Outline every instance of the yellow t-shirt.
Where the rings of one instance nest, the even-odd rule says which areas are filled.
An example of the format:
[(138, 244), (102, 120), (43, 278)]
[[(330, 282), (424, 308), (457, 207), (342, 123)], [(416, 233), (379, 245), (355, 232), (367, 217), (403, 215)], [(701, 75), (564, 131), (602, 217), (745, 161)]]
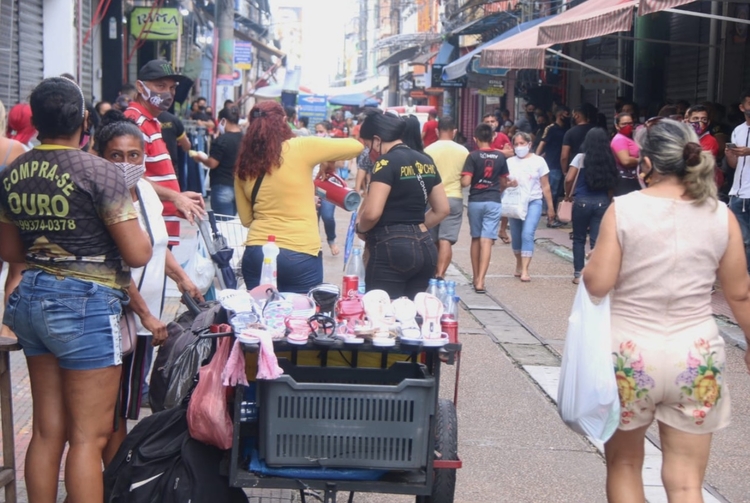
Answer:
[(341, 161), (355, 158), (365, 147), (355, 139), (340, 139), (309, 136), (293, 138), (284, 142), (282, 149), (282, 164), (264, 177), (257, 195), (255, 206), (251, 209), (250, 200), (256, 179), (248, 180), (235, 179), (235, 191), (238, 213), (243, 225), (250, 228), (245, 246), (264, 245), (269, 235), (275, 235), (278, 247), (315, 256), (320, 252), (320, 241), (314, 197), (313, 168), (324, 161)]
[(432, 157), (439, 172), (442, 180), (447, 197), (452, 198), (463, 198), (460, 181), (465, 161), (469, 155), (469, 151), (464, 147), (453, 141), (449, 140), (439, 140), (425, 148), (425, 153)]

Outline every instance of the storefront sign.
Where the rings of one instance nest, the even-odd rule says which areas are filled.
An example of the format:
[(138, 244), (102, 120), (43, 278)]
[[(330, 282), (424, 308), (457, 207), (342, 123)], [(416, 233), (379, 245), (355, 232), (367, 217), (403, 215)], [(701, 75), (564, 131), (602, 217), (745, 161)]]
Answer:
[(299, 108), (298, 117), (309, 117), (309, 126), (314, 129), (314, 125), (328, 119), (327, 108), (328, 99), (326, 95), (299, 95), (298, 100)]
[(484, 75), (502, 76), (506, 76), (510, 70), (505, 68), (490, 68), (480, 67), (480, 58), (474, 58), (471, 63), (471, 72)]
[(462, 88), (466, 87), (466, 82), (464, 78), (456, 80), (448, 81), (442, 80), (443, 67), (447, 65), (436, 64), (432, 65), (431, 72), (431, 87), (454, 88)]
[(500, 77), (473, 73), (468, 73), (467, 83), (468, 87), (483, 90), (481, 89), (494, 88), (503, 88), (506, 80)]
[(234, 55), (234, 68), (242, 70), (251, 70), (253, 61), (252, 52), (252, 44), (249, 42), (235, 40)]
[(137, 38), (148, 40), (177, 40), (179, 36), (180, 30), (182, 23), (182, 17), (177, 8), (161, 8), (154, 11), (149, 7), (139, 7), (133, 9), (130, 19), (130, 34)]

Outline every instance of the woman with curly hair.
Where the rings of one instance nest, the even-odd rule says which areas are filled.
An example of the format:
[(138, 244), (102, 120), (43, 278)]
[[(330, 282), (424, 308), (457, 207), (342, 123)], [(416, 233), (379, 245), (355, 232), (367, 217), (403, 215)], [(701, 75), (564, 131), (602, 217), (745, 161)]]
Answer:
[(313, 136), (297, 137), (287, 123), (283, 108), (276, 102), (263, 102), (255, 105), (250, 112), (247, 130), (242, 142), (235, 170), (235, 190), (238, 213), (243, 225), (249, 228), (242, 264), (242, 271), (247, 289), (259, 285), (263, 258), (262, 246), (274, 235), (281, 254), (277, 258), (277, 284), (279, 291), (305, 293), (324, 280), (321, 247), (314, 196), (313, 170), (317, 164), (325, 163), (326, 170), (321, 170), (321, 175), (336, 168), (333, 162), (355, 158), (363, 149), (362, 144), (355, 139), (338, 139)]
[(578, 284), (585, 260), (585, 242), (588, 233), (590, 247), (593, 251), (599, 232), (599, 228), (603, 217), (610, 203), (612, 194), (618, 183), (618, 170), (606, 130), (599, 128), (593, 128), (586, 135), (581, 153), (577, 154), (571, 162), (565, 181), (565, 199), (569, 201), (575, 196), (572, 214), (574, 270), (573, 284)]

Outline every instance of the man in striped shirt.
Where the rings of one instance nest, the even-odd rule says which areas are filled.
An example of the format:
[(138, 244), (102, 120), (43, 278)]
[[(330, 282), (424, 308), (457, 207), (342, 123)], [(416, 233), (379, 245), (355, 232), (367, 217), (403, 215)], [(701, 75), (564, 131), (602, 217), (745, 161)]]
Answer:
[(157, 118), (162, 111), (168, 110), (173, 103), (177, 85), (189, 81), (183, 76), (176, 74), (166, 60), (152, 60), (144, 65), (139, 71), (136, 86), (138, 93), (125, 112), (126, 116), (135, 121), (144, 135), (146, 177), (152, 184), (164, 206), (163, 214), (169, 236), (169, 245), (179, 245), (180, 233), (180, 218), (185, 218), (192, 224), (195, 218), (203, 216), (205, 206), (202, 196), (195, 192), (180, 192), (180, 188), (166, 143), (162, 137), (161, 126)]

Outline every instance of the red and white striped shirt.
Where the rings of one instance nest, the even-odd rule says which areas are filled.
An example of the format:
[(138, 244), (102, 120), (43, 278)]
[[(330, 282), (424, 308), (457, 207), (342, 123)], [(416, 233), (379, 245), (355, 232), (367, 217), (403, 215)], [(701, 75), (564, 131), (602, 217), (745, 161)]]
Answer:
[[(159, 122), (147, 109), (134, 100), (123, 114), (133, 120), (142, 131), (145, 144), (145, 164), (146, 168), (145, 177), (160, 186), (179, 192), (180, 188), (171, 158), (166, 144), (162, 137), (161, 126)], [(173, 203), (163, 200), (163, 216), (166, 224), (170, 245), (178, 245), (180, 241), (180, 218), (177, 210)]]

